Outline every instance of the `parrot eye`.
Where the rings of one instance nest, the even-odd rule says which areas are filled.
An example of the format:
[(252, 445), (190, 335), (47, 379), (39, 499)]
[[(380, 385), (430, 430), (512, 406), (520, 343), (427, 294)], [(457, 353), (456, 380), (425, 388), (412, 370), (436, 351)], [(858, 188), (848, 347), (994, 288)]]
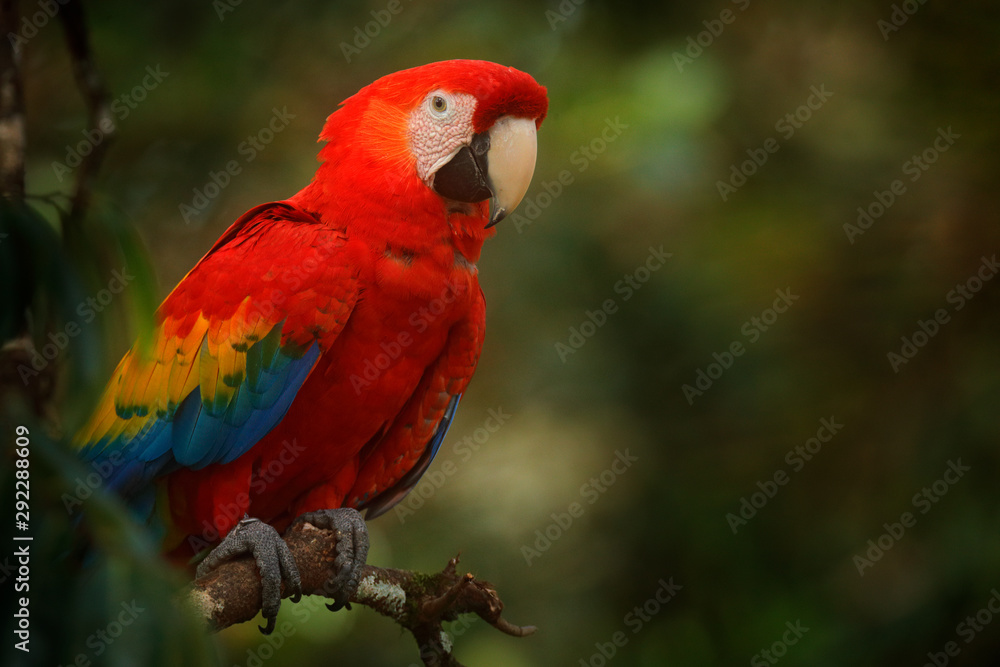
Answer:
[(437, 119), (444, 120), (451, 116), (451, 109), (448, 98), (442, 93), (435, 93), (428, 97), (428, 105), (431, 115)]

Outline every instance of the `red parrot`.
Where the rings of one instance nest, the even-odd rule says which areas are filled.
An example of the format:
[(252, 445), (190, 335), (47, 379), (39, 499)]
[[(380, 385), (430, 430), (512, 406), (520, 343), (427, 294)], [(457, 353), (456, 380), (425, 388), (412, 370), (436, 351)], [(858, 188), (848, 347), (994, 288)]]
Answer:
[(278, 533), (297, 518), (343, 530), (356, 541), (344, 547), (350, 564), (334, 583), (338, 608), (357, 585), (356, 572), (367, 552), (367, 536), (359, 509), (371, 520), (400, 500), (414, 486), (437, 452), (477, 363), (484, 337), (485, 303), (476, 272), (482, 244), (523, 197), (535, 168), (536, 132), (547, 112), (547, 91), (526, 73), (490, 62), (454, 59), (387, 74), (341, 103), (322, 128), (318, 170), (310, 184), (287, 200), (259, 205), (238, 218), (157, 309), (151, 342), (135, 344), (119, 363), (93, 415), (75, 438), (82, 457), (111, 472), (105, 482), (138, 510), (166, 520), (165, 548), (182, 557), (223, 541), (198, 568), (201, 573), (236, 554), (253, 552), (261, 566), (269, 630), (274, 626), (282, 575), (296, 588), (298, 571)]

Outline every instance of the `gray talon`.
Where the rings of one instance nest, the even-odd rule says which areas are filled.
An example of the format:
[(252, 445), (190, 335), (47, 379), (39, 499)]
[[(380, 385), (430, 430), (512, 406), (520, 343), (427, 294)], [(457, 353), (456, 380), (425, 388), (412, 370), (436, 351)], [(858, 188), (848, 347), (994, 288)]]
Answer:
[(261, 579), (262, 589), (262, 613), (267, 622), (266, 627), (259, 626), (262, 634), (270, 634), (274, 629), (281, 602), (281, 585), (283, 578), (288, 585), (292, 602), (298, 602), (301, 597), (301, 579), (293, 557), (288, 547), (274, 528), (256, 518), (244, 517), (229, 533), (225, 538), (197, 567), (196, 576), (200, 578), (213, 570), (226, 560), (249, 554), (255, 559)]
[(368, 531), (364, 520), (359, 512), (351, 508), (339, 508), (305, 513), (298, 518), (296, 522), (307, 522), (319, 528), (334, 530), (337, 535), (335, 565), (336, 573), (325, 585), (325, 592), (334, 598), (334, 602), (326, 606), (332, 611), (337, 611), (345, 607), (350, 609), (349, 600), (358, 589), (360, 568), (365, 564), (369, 547)]

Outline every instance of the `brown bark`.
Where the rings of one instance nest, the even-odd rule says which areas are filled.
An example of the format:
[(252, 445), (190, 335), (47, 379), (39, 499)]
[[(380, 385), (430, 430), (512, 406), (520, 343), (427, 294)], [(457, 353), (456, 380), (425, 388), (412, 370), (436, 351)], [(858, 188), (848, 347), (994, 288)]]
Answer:
[[(509, 623), (501, 616), (503, 604), (490, 584), (476, 579), (471, 574), (459, 575), (456, 568), (458, 557), (450, 560), (442, 572), (430, 575), (395, 569), (366, 566), (362, 570), (359, 587), (350, 602), (367, 606), (411, 631), (417, 641), (425, 666), (459, 666), (453, 656), (451, 643), (443, 633), (442, 622), (456, 619), (461, 614), (474, 613), (505, 634), (521, 637), (534, 633), (534, 626), (521, 627)], [(222, 565), (211, 573), (195, 581), (187, 594), (186, 602), (213, 631), (253, 619), (261, 610), (261, 585), (256, 566), (252, 558), (246, 557)], [(283, 537), (296, 561), (301, 577), (303, 594), (329, 596), (326, 584), (335, 573), (334, 564), (336, 537), (335, 532), (316, 528), (306, 522), (292, 525)], [(282, 586), (282, 598), (290, 593)]]
[(87, 125), (90, 130), (100, 132), (100, 138), (93, 146), (89, 154), (85, 155), (76, 170), (76, 186), (71, 201), (71, 208), (64, 224), (79, 225), (86, 213), (101, 164), (117, 129), (115, 118), (111, 111), (111, 98), (103, 76), (96, 65), (90, 43), (82, 0), (69, 0), (61, 8), (58, 15), (63, 26), (74, 75), (87, 109)]

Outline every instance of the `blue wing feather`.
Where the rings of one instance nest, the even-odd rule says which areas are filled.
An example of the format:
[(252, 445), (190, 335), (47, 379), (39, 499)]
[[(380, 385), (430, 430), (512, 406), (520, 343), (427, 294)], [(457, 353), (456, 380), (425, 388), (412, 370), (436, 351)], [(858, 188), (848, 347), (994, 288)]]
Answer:
[[(112, 466), (106, 481), (109, 488), (130, 500), (154, 478), (179, 467), (198, 469), (214, 463), (228, 463), (243, 455), (281, 421), (320, 356), (319, 346), (315, 343), (301, 356), (290, 356), (276, 346), (254, 353), (254, 364), (247, 364), (256, 371), (247, 373), (233, 398), (225, 408), (212, 399), (207, 404), (197, 389), (188, 394), (171, 414), (161, 416), (127, 443), (121, 436), (110, 442), (102, 440), (89, 447), (83, 456), (101, 470)], [(270, 347), (272, 342), (265, 337), (250, 348)]]

